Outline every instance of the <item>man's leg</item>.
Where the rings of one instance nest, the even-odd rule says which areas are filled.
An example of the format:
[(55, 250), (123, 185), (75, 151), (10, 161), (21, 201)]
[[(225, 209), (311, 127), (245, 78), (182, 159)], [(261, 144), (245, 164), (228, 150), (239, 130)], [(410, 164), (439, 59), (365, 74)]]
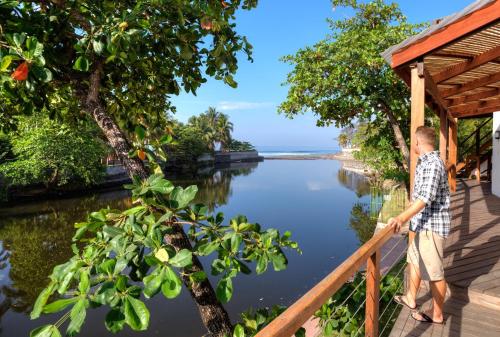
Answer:
[(443, 307), (444, 301), (446, 294), (447, 284), (444, 279), (437, 281), (430, 281), (433, 301), (433, 307), (432, 314), (431, 318), (436, 322), (443, 322)]
[(418, 291), (420, 287), (421, 281), (421, 277), (420, 272), (418, 267), (419, 266), (409, 262), (408, 264), (409, 272), (409, 281), (408, 288), (406, 294), (406, 300), (408, 305), (413, 308), (416, 307), (416, 300)]

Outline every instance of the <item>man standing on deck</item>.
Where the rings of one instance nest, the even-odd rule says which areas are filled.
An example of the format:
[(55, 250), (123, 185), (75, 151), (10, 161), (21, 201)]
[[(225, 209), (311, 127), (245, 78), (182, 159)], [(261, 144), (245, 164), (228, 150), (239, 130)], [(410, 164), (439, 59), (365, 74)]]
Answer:
[[(407, 256), (407, 261), (410, 269), (409, 274), (409, 286), (405, 296), (396, 296), (395, 301), (412, 309), (412, 316), (415, 320), (427, 323), (443, 324), (443, 306), (447, 285), (444, 278), (443, 257), (444, 240), (448, 236), (450, 229), (450, 217), (449, 213), (450, 197), (447, 175), (444, 164), (435, 148), (436, 137), (434, 129), (422, 126), (416, 129), (416, 145), (412, 150), (419, 156), (416, 169), (413, 189), (411, 206), (399, 215), (388, 220), (388, 224), (399, 231), (402, 225), (411, 219), (410, 229), (414, 234), (414, 239), (410, 241)], [(416, 297), (422, 280), (430, 281), (432, 296), (432, 307), (428, 312), (417, 311)]]

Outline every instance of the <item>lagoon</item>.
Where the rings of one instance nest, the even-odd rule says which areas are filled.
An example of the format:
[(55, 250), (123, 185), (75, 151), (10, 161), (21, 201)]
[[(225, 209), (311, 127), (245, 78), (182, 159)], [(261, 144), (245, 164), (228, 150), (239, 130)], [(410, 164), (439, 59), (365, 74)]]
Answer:
[[(198, 201), (206, 203), (212, 208), (225, 213), (226, 219), (239, 214), (245, 214), (251, 222), (258, 222), (264, 227), (274, 227), (281, 231), (290, 230), (294, 240), (298, 242), (304, 254), (288, 251), (289, 267), (283, 272), (274, 272), (271, 267), (264, 275), (243, 275), (234, 280), (234, 296), (226, 306), (234, 323), (238, 318), (238, 314), (251, 307), (260, 308), (276, 304), (289, 305), (304, 293), (357, 249), (374, 223), (369, 217), (370, 186), (366, 178), (342, 169), (340, 162), (333, 160), (266, 160), (259, 163), (236, 163), (231, 167), (201, 174), (196, 177), (179, 177), (171, 180), (182, 185), (199, 184)], [(56, 321), (60, 315), (45, 316), (35, 321), (29, 320), (29, 312), (37, 295), (47, 282), (47, 277), (55, 265), (61, 263), (71, 256), (70, 241), (74, 232), (73, 223), (83, 220), (88, 212), (104, 207), (123, 208), (130, 206), (128, 192), (118, 190), (75, 198), (18, 205), (0, 209), (0, 336), (28, 336), (30, 330), (43, 324)], [(166, 300), (160, 295), (146, 302), (151, 311), (150, 330), (142, 333), (133, 332), (128, 328), (116, 335), (107, 331), (104, 326), (104, 319), (107, 309), (88, 310), (86, 322), (79, 336), (200, 336), (206, 334), (193, 301), (184, 289), (180, 296), (174, 300)], [(207, 267), (209, 260), (205, 258), (203, 262)]]

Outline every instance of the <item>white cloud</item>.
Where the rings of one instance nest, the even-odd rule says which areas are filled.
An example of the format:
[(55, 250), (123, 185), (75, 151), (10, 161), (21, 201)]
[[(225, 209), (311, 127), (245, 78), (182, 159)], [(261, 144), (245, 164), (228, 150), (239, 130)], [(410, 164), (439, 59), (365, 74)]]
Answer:
[(222, 101), (217, 104), (217, 109), (224, 111), (239, 110), (248, 110), (273, 107), (274, 105), (273, 103), (269, 102), (258, 102), (236, 101)]

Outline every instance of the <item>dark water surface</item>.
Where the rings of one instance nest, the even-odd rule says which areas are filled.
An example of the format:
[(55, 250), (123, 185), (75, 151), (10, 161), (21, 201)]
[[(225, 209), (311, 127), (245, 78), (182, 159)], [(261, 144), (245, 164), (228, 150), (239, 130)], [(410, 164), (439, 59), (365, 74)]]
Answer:
[[(288, 305), (304, 293), (354, 251), (359, 245), (364, 225), (359, 216), (359, 203), (369, 203), (369, 185), (362, 177), (342, 170), (340, 162), (327, 160), (271, 160), (256, 164), (236, 164), (241, 167), (221, 170), (192, 179), (176, 179), (177, 183), (184, 185), (196, 183), (200, 189), (198, 200), (226, 213), (226, 218), (239, 214), (246, 214), (250, 222), (258, 222), (265, 227), (274, 227), (281, 231), (290, 230), (294, 240), (298, 241), (303, 255), (288, 251), (289, 267), (283, 272), (274, 272), (271, 267), (264, 275), (243, 275), (234, 280), (234, 296), (226, 307), (235, 322), (239, 313), (250, 307), (257, 308), (279, 304)], [(76, 198), (27, 204), (0, 209), (0, 336), (28, 336), (31, 329), (40, 325), (55, 322), (61, 315), (45, 316), (33, 322), (28, 317), (33, 303), (41, 289), (48, 283), (47, 277), (55, 265), (63, 262), (72, 255), (70, 245), (74, 223), (84, 220), (87, 213), (104, 207), (123, 208), (130, 206), (128, 192), (116, 191)], [(116, 336), (202, 336), (206, 331), (202, 325), (196, 307), (185, 289), (176, 300), (166, 300), (161, 294), (146, 302), (151, 311), (150, 330), (140, 333), (134, 332), (127, 328)], [(104, 328), (104, 315), (108, 312), (106, 308), (90, 310), (80, 336), (115, 336)], [(208, 266), (209, 260), (205, 259), (204, 264)]]

